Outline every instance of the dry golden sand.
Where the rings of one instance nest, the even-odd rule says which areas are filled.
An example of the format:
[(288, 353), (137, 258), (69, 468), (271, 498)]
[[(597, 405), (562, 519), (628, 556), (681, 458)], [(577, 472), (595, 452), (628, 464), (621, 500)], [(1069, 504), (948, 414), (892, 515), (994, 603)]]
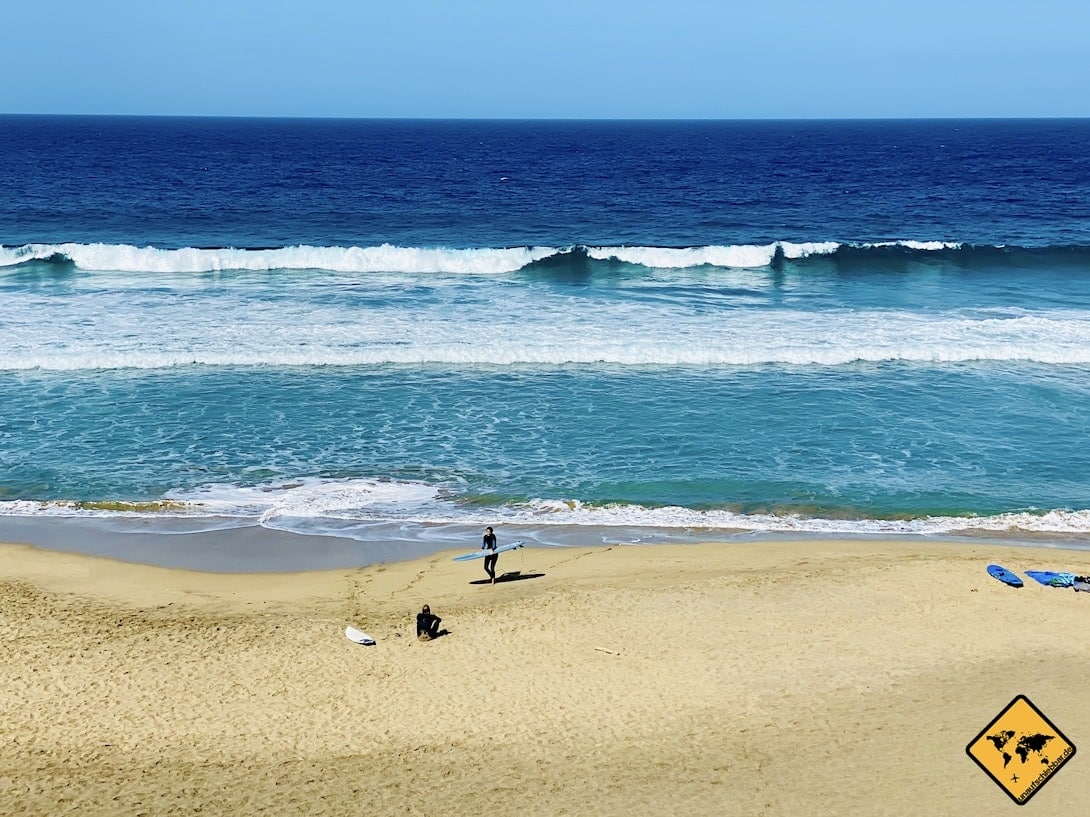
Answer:
[[(1086, 815), (1090, 777), (1090, 646), (1086, 634), (1090, 595), (1032, 585), (1015, 591), (986, 576), (985, 564), (1090, 572), (1090, 553), (968, 544), (809, 541), (794, 543), (527, 550), (500, 556), (500, 571), (520, 570), (528, 579), (481, 586), (481, 563), (452, 563), (448, 553), (411, 563), (295, 575), (219, 575), (157, 569), (15, 546), (0, 547), (0, 815), (521, 815), (991, 815), (1019, 810), (965, 755), (965, 746), (1016, 694), (1026, 694), (1077, 746), (1087, 744), (1019, 813), (1047, 815)], [(426, 601), (452, 632), (428, 644), (413, 638), (413, 614)], [(348, 623), (379, 638), (375, 647), (359, 647), (343, 638)]]

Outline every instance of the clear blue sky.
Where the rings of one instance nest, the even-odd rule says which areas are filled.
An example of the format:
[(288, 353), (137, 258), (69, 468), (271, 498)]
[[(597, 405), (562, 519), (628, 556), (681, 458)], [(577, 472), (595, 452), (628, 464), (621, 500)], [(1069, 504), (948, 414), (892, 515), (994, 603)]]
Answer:
[(1090, 116), (1090, 2), (1086, 0), (895, 0), (819, 1), (809, 0), (555, 0), (156, 0), (15, 0), (3, 13), (4, 44), (0, 51), (0, 113), (45, 113), (512, 118), (783, 118), (1009, 116)]

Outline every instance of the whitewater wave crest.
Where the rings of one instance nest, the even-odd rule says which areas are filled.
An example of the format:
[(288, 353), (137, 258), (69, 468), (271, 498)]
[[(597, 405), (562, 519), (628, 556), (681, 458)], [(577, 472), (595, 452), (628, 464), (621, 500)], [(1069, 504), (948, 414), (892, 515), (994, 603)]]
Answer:
[(574, 254), (600, 261), (615, 261), (654, 269), (681, 269), (703, 267), (750, 269), (770, 266), (780, 259), (793, 260), (835, 255), (841, 251), (894, 250), (924, 253), (962, 249), (962, 243), (907, 240), (856, 244), (833, 241), (811, 242), (776, 241), (766, 244), (713, 245), (677, 248), (646, 246), (552, 246), (477, 248), (404, 247), (387, 244), (368, 247), (311, 246), (303, 245), (274, 248), (162, 248), (121, 244), (91, 244), (71, 243), (0, 246), (0, 269), (35, 262), (69, 263), (82, 271), (136, 273), (200, 273), (233, 271), (318, 270), (342, 273), (460, 274), (491, 275), (515, 272), (551, 258)]
[(836, 242), (802, 243), (777, 242), (764, 245), (744, 245), (679, 248), (631, 247), (591, 247), (586, 250), (588, 257), (597, 260), (614, 260), (656, 269), (680, 269), (707, 266), (730, 268), (758, 268), (771, 265), (778, 256), (790, 259), (804, 258), (816, 255), (829, 255), (834, 253), (842, 246)]
[(557, 254), (560, 250), (547, 247), (524, 247), (489, 249), (459, 249), (400, 247), (386, 244), (374, 247), (329, 247), (295, 246), (269, 249), (201, 248), (165, 249), (125, 245), (71, 244), (34, 244), (11, 248), (0, 247), (0, 266), (12, 266), (34, 261), (66, 261), (84, 271), (150, 273), (198, 273), (228, 271), (318, 270), (354, 273), (385, 272), (399, 273), (498, 274), (514, 272), (537, 261)]

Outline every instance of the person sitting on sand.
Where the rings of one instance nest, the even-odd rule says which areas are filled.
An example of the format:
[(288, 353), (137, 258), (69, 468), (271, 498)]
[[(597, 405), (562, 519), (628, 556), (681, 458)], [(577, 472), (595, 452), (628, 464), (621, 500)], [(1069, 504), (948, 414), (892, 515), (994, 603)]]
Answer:
[(425, 641), (435, 638), (442, 634), (439, 628), (441, 618), (431, 613), (429, 605), (424, 604), (421, 612), (417, 614), (417, 622), (416, 629), (418, 639)]

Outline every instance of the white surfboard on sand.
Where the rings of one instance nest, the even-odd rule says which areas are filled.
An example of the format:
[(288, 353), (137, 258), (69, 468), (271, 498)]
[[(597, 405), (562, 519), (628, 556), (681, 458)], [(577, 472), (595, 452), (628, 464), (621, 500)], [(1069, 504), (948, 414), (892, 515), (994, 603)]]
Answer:
[(369, 646), (376, 644), (376, 640), (371, 636), (352, 626), (347, 626), (345, 632), (346, 637), (355, 643)]

